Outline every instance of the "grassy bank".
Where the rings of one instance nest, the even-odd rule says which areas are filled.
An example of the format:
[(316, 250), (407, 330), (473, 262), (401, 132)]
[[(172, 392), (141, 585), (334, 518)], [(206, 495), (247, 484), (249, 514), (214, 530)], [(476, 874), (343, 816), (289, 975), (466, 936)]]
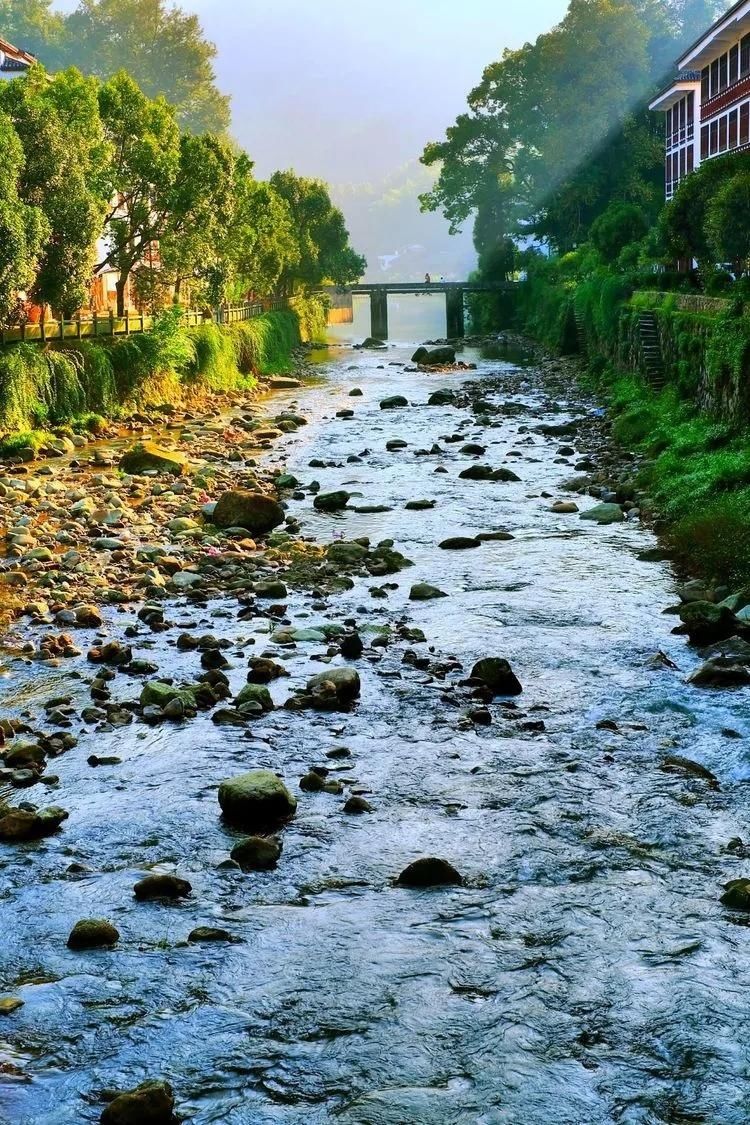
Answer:
[(175, 403), (211, 392), (225, 392), (252, 389), (260, 376), (290, 371), (294, 349), (302, 343), (325, 340), (325, 309), (318, 300), (298, 298), (289, 309), (223, 328), (210, 322), (192, 330), (183, 327), (178, 311), (164, 312), (150, 332), (117, 339), (42, 345), (34, 343), (13, 344), (0, 351), (0, 455), (44, 443), (46, 431), (65, 426), (81, 429), (96, 429), (103, 419), (112, 419), (129, 410), (166, 402)]
[[(648, 493), (663, 523), (664, 534), (681, 568), (721, 583), (750, 585), (750, 409), (749, 402), (750, 318), (741, 306), (718, 302), (698, 309), (674, 295), (635, 292), (623, 277), (603, 273), (580, 282), (564, 277), (537, 277), (525, 285), (519, 301), (518, 326), (558, 352), (573, 353), (583, 345), (588, 381), (608, 402), (614, 421), (614, 435), (621, 445), (643, 456), (638, 484)], [(667, 378), (665, 390), (654, 390), (646, 377), (638, 327), (643, 312), (654, 314)]]

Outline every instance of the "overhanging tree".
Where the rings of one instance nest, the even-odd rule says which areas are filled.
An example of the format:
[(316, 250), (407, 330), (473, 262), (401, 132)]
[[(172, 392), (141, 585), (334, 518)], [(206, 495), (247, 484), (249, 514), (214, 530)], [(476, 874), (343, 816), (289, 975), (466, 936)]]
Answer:
[(31, 286), (35, 277), (42, 243), (49, 231), (43, 214), (38, 208), (26, 205), (21, 198), (19, 188), (24, 165), (23, 148), (10, 119), (0, 111), (0, 324), (6, 321), (17, 303), (19, 291), (23, 291)]

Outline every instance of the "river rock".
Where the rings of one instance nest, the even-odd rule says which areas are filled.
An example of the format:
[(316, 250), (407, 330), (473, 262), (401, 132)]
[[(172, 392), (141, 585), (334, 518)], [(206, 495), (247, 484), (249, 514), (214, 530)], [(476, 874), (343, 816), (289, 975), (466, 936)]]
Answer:
[(349, 493), (344, 490), (338, 490), (327, 493), (320, 493), (316, 495), (313, 504), (314, 508), (319, 511), (328, 512), (334, 512), (342, 510), (346, 507), (351, 497)]
[(427, 582), (413, 584), (411, 588), (409, 596), (410, 600), (417, 601), (424, 601), (444, 598), (448, 596), (445, 592)]
[(619, 505), (614, 503), (601, 503), (581, 513), (579, 519), (596, 522), (602, 525), (607, 525), (625, 521), (625, 517), (623, 512)]
[(472, 669), (471, 679), (478, 680), (485, 686), (491, 689), (494, 695), (505, 696), (513, 696), (521, 694), (523, 690), (522, 685), (515, 675), (509, 662), (505, 658), (489, 657), (478, 661)]
[(184, 474), (188, 468), (188, 460), (183, 454), (163, 448), (152, 442), (143, 442), (137, 444), (123, 455), (120, 460), (119, 466), (122, 471), (130, 475), (138, 475), (153, 471), (178, 475)]
[(177, 1125), (178, 1120), (174, 1113), (175, 1101), (171, 1087), (168, 1083), (160, 1081), (150, 1081), (142, 1084), (131, 1091), (119, 1094), (104, 1110), (100, 1119), (100, 1125)]
[(416, 888), (452, 885), (460, 885), (464, 882), (459, 872), (446, 860), (434, 857), (423, 857), (408, 865), (398, 876), (397, 885)]
[(190, 688), (182, 688), (159, 681), (148, 681), (142, 688), (139, 701), (142, 708), (151, 707), (157, 707), (163, 709), (174, 700), (179, 700), (187, 710), (195, 710), (197, 706), (195, 692)]
[(453, 347), (445, 345), (427, 350), (425, 352), (417, 362), (422, 366), (430, 367), (454, 365), (456, 361), (456, 353)]
[(326, 548), (326, 558), (331, 563), (346, 566), (356, 566), (362, 563), (367, 555), (367, 548), (360, 543), (353, 541), (335, 541)]
[(443, 540), (439, 544), (440, 549), (447, 550), (461, 550), (477, 548), (481, 546), (481, 541), (475, 537), (473, 538), (458, 536)]
[(433, 392), (428, 399), (427, 405), (432, 406), (437, 406), (454, 405), (456, 401), (456, 393), (449, 389), (440, 389)]
[(232, 859), (246, 872), (252, 871), (269, 870), (275, 868), (281, 855), (282, 845), (280, 839), (274, 836), (252, 836), (241, 841), (233, 847), (230, 854)]
[(24, 809), (0, 806), (0, 840), (8, 842), (22, 842), (52, 835), (68, 817), (67, 811), (57, 806), (51, 806), (35, 812)]
[(80, 950), (114, 946), (119, 940), (120, 936), (118, 930), (108, 920), (92, 919), (84, 919), (78, 921), (74, 926), (67, 940), (68, 947), (74, 950)]
[(284, 510), (274, 498), (262, 493), (238, 489), (225, 491), (220, 497), (213, 512), (212, 521), (217, 527), (225, 529), (238, 526), (255, 534), (265, 534), (283, 523), (285, 518)]
[(380, 409), (383, 410), (405, 407), (409, 405), (407, 398), (401, 395), (392, 395), (394, 396), (389, 396), (380, 401)]
[(267, 580), (256, 583), (253, 587), (253, 592), (257, 598), (265, 600), (283, 600), (288, 596), (288, 591), (285, 583), (277, 579), (275, 580)]
[(237, 940), (227, 931), (221, 928), (209, 927), (197, 927), (188, 934), (187, 942), (195, 944), (224, 942), (231, 943)]
[(370, 813), (374, 811), (373, 806), (363, 797), (359, 795), (352, 795), (346, 801), (343, 808), (344, 813), (351, 815), (360, 815), (366, 813)]
[(374, 337), (367, 337), (359, 347), (363, 349), (369, 349), (373, 350), (384, 349), (388, 346), (384, 341)]
[(266, 769), (256, 769), (226, 780), (221, 783), (218, 794), (219, 803), (227, 822), (257, 833), (275, 827), (295, 813), (297, 805), (296, 799), (277, 775)]
[(737, 631), (738, 624), (734, 614), (728, 608), (706, 601), (685, 602), (680, 608), (679, 615), (691, 643), (700, 645), (709, 644), (727, 639)]
[(728, 660), (717, 658), (705, 662), (688, 676), (687, 682), (696, 687), (716, 688), (723, 689), (745, 686), (750, 684), (750, 670), (746, 667)]
[(268, 688), (258, 683), (248, 682), (240, 691), (234, 702), (237, 708), (241, 708), (249, 704), (257, 704), (260, 709), (265, 712), (274, 710), (274, 704)]
[(342, 667), (331, 668), (324, 672), (313, 676), (306, 685), (307, 692), (314, 694), (323, 684), (332, 683), (334, 687), (337, 700), (344, 704), (349, 704), (359, 697), (361, 689), (360, 677), (356, 669), (346, 666)]
[(134, 893), (137, 900), (176, 899), (190, 895), (192, 888), (188, 881), (171, 874), (163, 874), (155, 873), (144, 877), (134, 885)]
[(739, 878), (728, 881), (724, 886), (724, 891), (720, 900), (723, 905), (733, 909), (746, 911), (750, 911), (750, 879), (746, 878)]
[(420, 499), (416, 500), (408, 501), (405, 505), (405, 510), (414, 511), (432, 510), (436, 505), (436, 500)]

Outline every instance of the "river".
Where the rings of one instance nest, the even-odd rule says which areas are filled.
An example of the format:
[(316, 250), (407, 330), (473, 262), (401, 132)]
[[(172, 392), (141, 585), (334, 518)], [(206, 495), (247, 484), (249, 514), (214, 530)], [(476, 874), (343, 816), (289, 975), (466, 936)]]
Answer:
[[(296, 626), (355, 618), (366, 641), (404, 621), (423, 630), (428, 642), (364, 650), (361, 701), (349, 714), (274, 712), (245, 732), (217, 727), (204, 714), (183, 727), (134, 725), (82, 742), (54, 763), (68, 820), (59, 834), (39, 843), (1, 848), (2, 988), (24, 999), (24, 1007), (0, 1021), (0, 1120), (13, 1125), (78, 1125), (100, 1119), (99, 1091), (161, 1076), (173, 1083), (181, 1113), (196, 1125), (315, 1125), (336, 1121), (360, 1125), (578, 1125), (748, 1121), (748, 920), (719, 906), (722, 882), (748, 873), (742, 850), (725, 850), (731, 838), (750, 839), (747, 805), (749, 707), (747, 693), (701, 692), (684, 682), (697, 660), (662, 610), (675, 602), (675, 579), (667, 565), (641, 559), (654, 540), (636, 521), (605, 527), (549, 511), (577, 457), (558, 454), (561, 441), (530, 432), (541, 422), (561, 422), (594, 409), (574, 393), (554, 400), (530, 363), (517, 353), (466, 351), (478, 370), (435, 375), (404, 372), (415, 339), (442, 331), (436, 304), (433, 323), (391, 314), (395, 344), (385, 353), (352, 351), (341, 342), (366, 326), (337, 329), (338, 346), (314, 356), (315, 376), (305, 390), (277, 394), (274, 406), (295, 404), (310, 420), (271, 454), (301, 480), (354, 492), (357, 505), (387, 505), (386, 513), (320, 515), (308, 500), (290, 504), (308, 536), (392, 539), (415, 566), (387, 579), (363, 579), (316, 611), (313, 594), (291, 594), (288, 615)], [(235, 838), (218, 817), (218, 781), (255, 765), (278, 770), (292, 790), (311, 764), (328, 764), (374, 805), (368, 816), (344, 816), (340, 796), (303, 792), (276, 871), (246, 874), (223, 864)], [(494, 704), (491, 726), (472, 725), (446, 693), (446, 664), (507, 656), (525, 688), (515, 708)], [(226, 599), (201, 612), (176, 610), (175, 617), (229, 637), (232, 684), (244, 683), (247, 654), (267, 644), (267, 619), (238, 620), (236, 600)], [(14, 663), (0, 686), (1, 713), (12, 716), (71, 686), (70, 667), (86, 672), (85, 661), (52, 671)], [(394, 886), (395, 875), (422, 854), (445, 857), (464, 875), (464, 886), (416, 891)], [(131, 886), (154, 863), (190, 879), (194, 893), (177, 905), (135, 903)], [(87, 915), (112, 919), (122, 936), (113, 951), (77, 955), (64, 946), (73, 921)], [(431, 390), (480, 382), (484, 399), (511, 406), (501, 415), (425, 405)], [(485, 462), (513, 467), (521, 481), (502, 484), (458, 479), (471, 460), (447, 436), (486, 445)], [(271, 686), (278, 703), (315, 670), (322, 645), (303, 644), (280, 654), (292, 676)], [(173, 675), (194, 673), (196, 654), (178, 652), (157, 635), (145, 652)], [(698, 761), (718, 775), (721, 788), (658, 768), (667, 752)], [(437, 549), (443, 538), (503, 530), (514, 537), (463, 552)], [(201, 925), (223, 926), (239, 940), (232, 945), (187, 945), (186, 934)], [(409, 587), (418, 580), (436, 584), (448, 598), (410, 603)], [(121, 765), (92, 770), (85, 761), (91, 752), (119, 755)], [(379, 400), (401, 393), (409, 409), (380, 410)], [(119, 637), (132, 615), (111, 615), (111, 633)], [(405, 511), (407, 500), (434, 499), (432, 510)], [(678, 670), (649, 663), (661, 650)], [(385, 450), (396, 437), (409, 443), (401, 452)]]

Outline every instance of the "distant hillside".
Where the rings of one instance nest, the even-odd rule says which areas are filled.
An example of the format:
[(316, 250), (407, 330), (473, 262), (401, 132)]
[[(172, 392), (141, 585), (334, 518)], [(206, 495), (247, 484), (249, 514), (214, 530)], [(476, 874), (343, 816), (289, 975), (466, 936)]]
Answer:
[(367, 280), (407, 281), (423, 277), (426, 272), (436, 278), (463, 279), (475, 268), (476, 258), (469, 231), (457, 236), (450, 236), (446, 221), (438, 214), (421, 214), (418, 195), (430, 189), (434, 181), (434, 173), (413, 161), (377, 184), (352, 184), (333, 186), (330, 191), (334, 202), (344, 211), (353, 246), (368, 259)]

